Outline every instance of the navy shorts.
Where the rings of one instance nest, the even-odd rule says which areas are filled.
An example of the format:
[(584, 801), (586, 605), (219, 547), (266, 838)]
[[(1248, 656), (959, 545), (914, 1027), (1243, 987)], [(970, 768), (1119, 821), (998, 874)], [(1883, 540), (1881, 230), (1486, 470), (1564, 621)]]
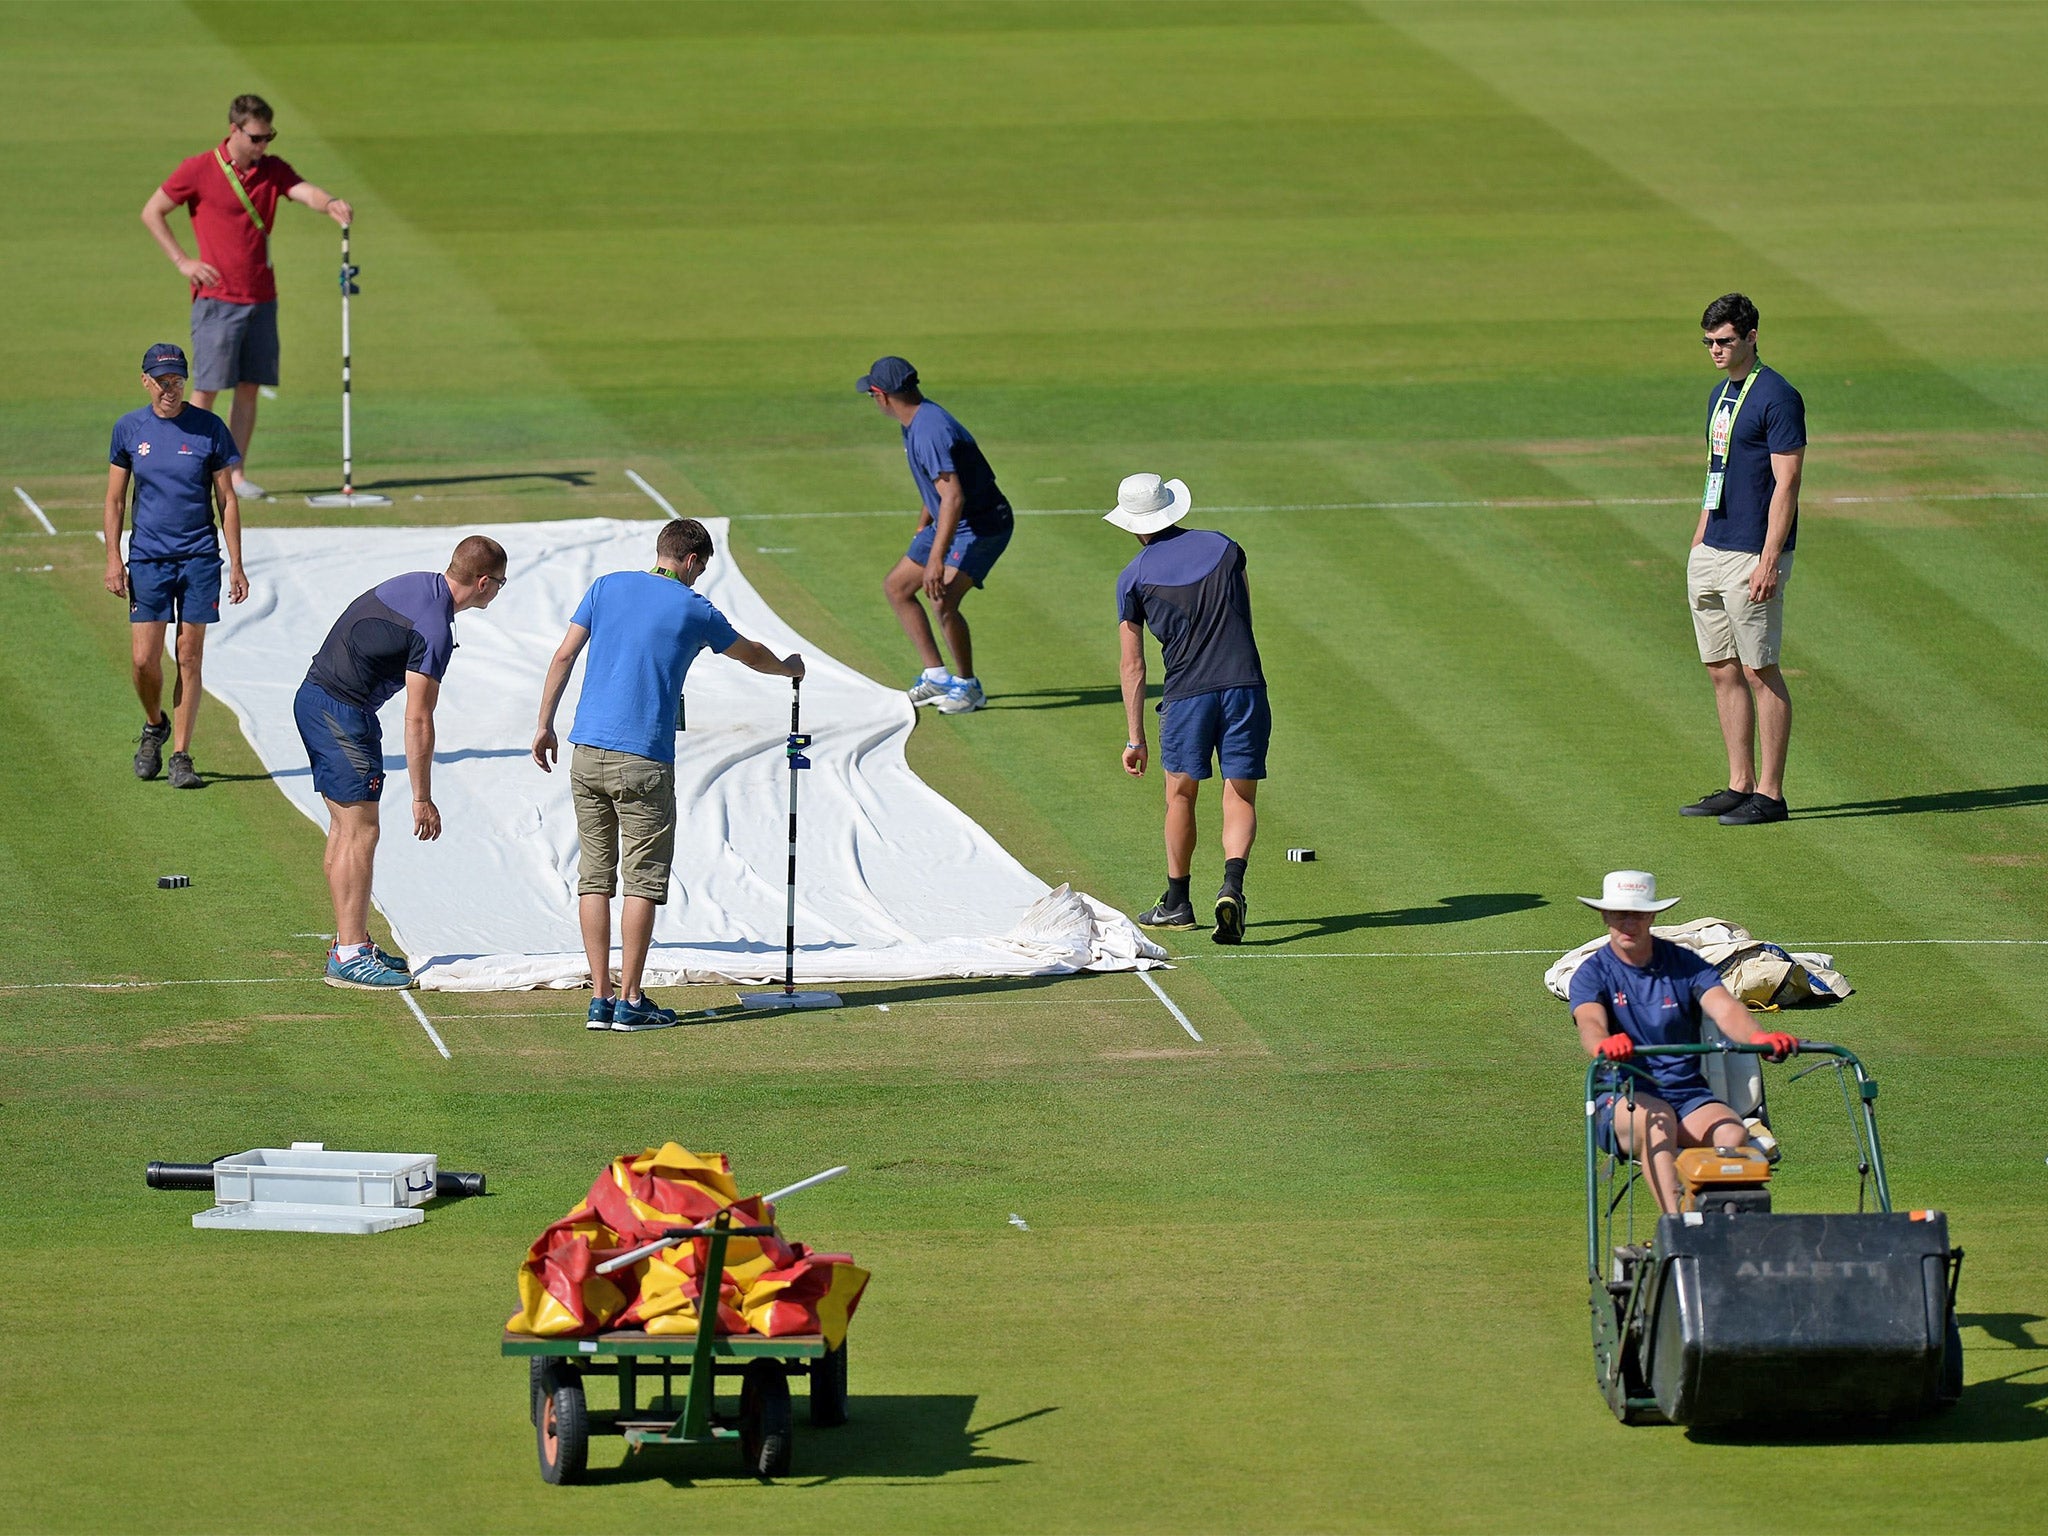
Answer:
[(218, 553), (180, 559), (132, 560), (127, 567), (132, 623), (157, 622), (204, 625), (218, 622), (222, 564)]
[(334, 698), (309, 677), (302, 683), (294, 702), (294, 716), (311, 764), (313, 782), (317, 791), (329, 800), (344, 804), (380, 800), (384, 779), (382, 729), (375, 714)]
[[(1655, 1097), (1668, 1104), (1680, 1121), (1702, 1105), (1719, 1102), (1717, 1095), (1702, 1082), (1699, 1086), (1674, 1089), (1638, 1084), (1635, 1095), (1638, 1104), (1644, 1097)], [(1624, 1097), (1619, 1089), (1606, 1089), (1595, 1094), (1595, 1141), (1600, 1150), (1615, 1156), (1622, 1155), (1614, 1134), (1613, 1125), (1616, 1106)]]
[[(966, 572), (977, 588), (981, 586), (1010, 541), (1014, 525), (1008, 524), (998, 531), (978, 534), (963, 523), (958, 527), (946, 554), (945, 563)], [(934, 544), (937, 526), (929, 523), (916, 534), (906, 551), (906, 558), (921, 566), (928, 563)]]
[(1264, 779), (1271, 728), (1271, 715), (1265, 686), (1222, 689), (1163, 702), (1159, 707), (1160, 760), (1163, 770), (1199, 780), (1210, 777), (1212, 756), (1226, 779)]
[(276, 302), (242, 303), (206, 298), (193, 299), (191, 321), (193, 347), (191, 388), (195, 391), (215, 392), (244, 384), (277, 386), (280, 379), (280, 352)]

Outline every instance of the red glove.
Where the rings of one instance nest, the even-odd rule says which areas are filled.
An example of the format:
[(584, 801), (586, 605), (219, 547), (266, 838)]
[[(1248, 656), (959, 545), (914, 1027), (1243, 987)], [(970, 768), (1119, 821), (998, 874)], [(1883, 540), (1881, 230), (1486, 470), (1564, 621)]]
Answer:
[(1630, 1059), (1634, 1052), (1634, 1043), (1631, 1037), (1624, 1033), (1618, 1033), (1609, 1036), (1602, 1041), (1597, 1049), (1597, 1055), (1609, 1061), (1624, 1061)]
[(1751, 1044), (1768, 1048), (1770, 1060), (1779, 1061), (1798, 1052), (1801, 1042), (1793, 1035), (1781, 1032), (1758, 1032), (1752, 1036)]

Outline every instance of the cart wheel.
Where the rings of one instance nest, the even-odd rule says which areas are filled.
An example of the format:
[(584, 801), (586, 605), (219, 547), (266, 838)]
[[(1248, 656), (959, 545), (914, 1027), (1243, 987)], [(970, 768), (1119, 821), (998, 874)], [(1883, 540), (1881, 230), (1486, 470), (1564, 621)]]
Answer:
[(551, 1485), (579, 1482), (587, 1466), (588, 1428), (584, 1390), (581, 1381), (572, 1374), (550, 1368), (544, 1373), (536, 1429), (538, 1454), (542, 1479)]
[(749, 1473), (765, 1479), (788, 1475), (792, 1462), (793, 1425), (787, 1376), (780, 1362), (765, 1359), (750, 1362), (743, 1373), (739, 1416), (740, 1446), (743, 1465)]
[(813, 1362), (810, 1369), (809, 1423), (816, 1428), (830, 1428), (842, 1426), (848, 1421), (847, 1346), (843, 1341), (841, 1346)]

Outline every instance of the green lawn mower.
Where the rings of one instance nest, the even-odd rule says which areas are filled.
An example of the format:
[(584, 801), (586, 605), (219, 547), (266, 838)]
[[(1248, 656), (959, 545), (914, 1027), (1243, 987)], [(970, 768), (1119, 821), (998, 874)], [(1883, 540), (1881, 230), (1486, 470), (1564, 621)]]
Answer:
[[(1798, 1053), (1822, 1058), (1793, 1077), (1831, 1070), (1839, 1084), (1857, 1150), (1859, 1182), (1856, 1212), (1788, 1214), (1773, 1210), (1771, 1164), (1755, 1145), (1725, 1155), (1708, 1146), (1679, 1153), (1680, 1211), (1658, 1215), (1648, 1243), (1636, 1242), (1636, 1187), (1644, 1178), (1632, 1161), (1604, 1154), (1596, 1143), (1596, 1095), (1618, 1093), (1618, 1109), (1632, 1106), (1639, 1082), (1654, 1093), (1649, 1077), (1625, 1065), (1593, 1061), (1586, 1074), (1587, 1259), (1596, 1375), (1604, 1398), (1623, 1424), (1672, 1424), (1694, 1427), (1899, 1420), (1942, 1410), (1962, 1394), (1962, 1358), (1955, 1299), (1964, 1251), (1950, 1246), (1945, 1215), (1933, 1210), (1893, 1211), (1874, 1111), (1877, 1086), (1853, 1052), (1832, 1044), (1801, 1041)], [(1710, 1083), (1738, 1115), (1766, 1120), (1759, 1063), (1766, 1047), (1723, 1043), (1636, 1047), (1636, 1056), (1700, 1054)]]

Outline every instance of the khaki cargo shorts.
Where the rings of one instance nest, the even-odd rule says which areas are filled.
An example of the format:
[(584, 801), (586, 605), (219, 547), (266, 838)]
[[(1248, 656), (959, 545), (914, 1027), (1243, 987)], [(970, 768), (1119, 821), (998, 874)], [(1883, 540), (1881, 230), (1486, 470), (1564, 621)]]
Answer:
[(1761, 556), (1751, 552), (1719, 550), (1703, 544), (1692, 547), (1687, 567), (1687, 591), (1701, 662), (1713, 663), (1736, 659), (1753, 670), (1776, 665), (1780, 659), (1784, 599), (1793, 564), (1793, 552), (1787, 551), (1778, 558), (1778, 587), (1769, 602), (1759, 604), (1751, 602), (1747, 583)]
[(580, 841), (579, 893), (611, 896), (623, 865), (625, 894), (664, 904), (667, 898), (674, 847), (676, 816), (673, 765), (619, 751), (578, 744), (573, 749), (570, 778)]

